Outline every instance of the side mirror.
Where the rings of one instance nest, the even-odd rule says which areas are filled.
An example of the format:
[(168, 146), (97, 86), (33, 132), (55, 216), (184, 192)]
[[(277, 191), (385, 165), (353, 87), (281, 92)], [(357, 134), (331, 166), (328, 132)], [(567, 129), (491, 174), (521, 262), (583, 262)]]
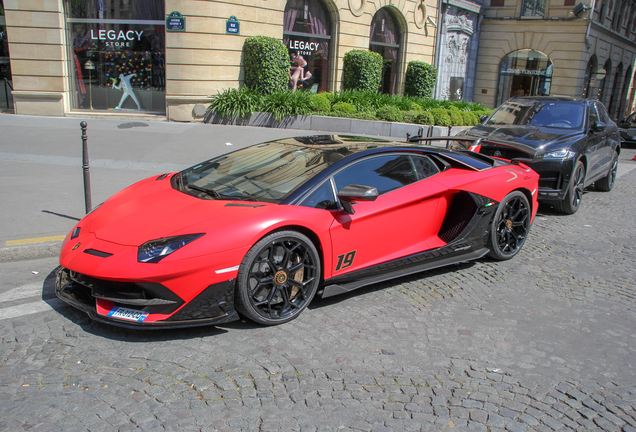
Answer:
[(368, 186), (352, 184), (345, 187), (338, 192), (338, 197), (343, 206), (344, 210), (346, 214), (355, 214), (352, 203), (356, 201), (375, 201), (379, 195), (377, 188)]
[(592, 125), (591, 129), (595, 132), (599, 132), (603, 131), (607, 128), (607, 124), (606, 124), (603, 122), (599, 121), (595, 121)]
[(479, 119), (479, 123), (482, 124), (486, 121), (485, 120), (490, 116), (487, 114), (482, 115)]

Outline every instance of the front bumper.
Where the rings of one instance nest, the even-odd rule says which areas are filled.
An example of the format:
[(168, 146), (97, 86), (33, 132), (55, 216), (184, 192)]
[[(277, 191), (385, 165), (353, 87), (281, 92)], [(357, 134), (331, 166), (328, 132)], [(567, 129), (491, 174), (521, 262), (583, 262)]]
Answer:
[[(77, 273), (61, 266), (56, 273), (55, 291), (58, 298), (70, 305), (86, 313), (93, 320), (121, 327), (149, 329), (156, 328), (177, 328), (219, 324), (237, 320), (239, 315), (233, 308), (233, 302), (235, 279), (231, 279), (211, 285), (186, 304), (168, 289), (159, 284), (150, 284), (142, 282), (114, 282)], [(108, 315), (118, 308), (124, 308), (142, 312), (152, 318), (148, 321), (119, 318)]]
[(538, 200), (543, 202), (548, 201), (560, 201), (564, 200), (567, 193), (574, 165), (574, 159), (565, 160), (543, 161), (527, 165), (539, 174), (539, 181)]

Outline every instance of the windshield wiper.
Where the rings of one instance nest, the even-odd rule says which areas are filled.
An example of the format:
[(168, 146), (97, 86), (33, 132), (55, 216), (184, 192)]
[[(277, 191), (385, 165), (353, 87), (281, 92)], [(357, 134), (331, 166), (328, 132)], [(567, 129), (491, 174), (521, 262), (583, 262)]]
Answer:
[(221, 198), (221, 194), (219, 194), (216, 190), (210, 189), (205, 188), (190, 184), (189, 184), (185, 187), (192, 189), (205, 193), (216, 199), (217, 199)]

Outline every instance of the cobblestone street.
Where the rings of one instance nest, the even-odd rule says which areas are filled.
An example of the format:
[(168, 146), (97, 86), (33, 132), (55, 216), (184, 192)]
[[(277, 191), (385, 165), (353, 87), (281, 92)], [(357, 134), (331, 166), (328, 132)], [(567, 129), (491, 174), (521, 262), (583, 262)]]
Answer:
[(10, 290), (0, 295), (4, 310), (42, 298), (44, 307), (37, 313), (0, 320), (0, 430), (63, 431), (199, 431), (427, 431), (470, 430), (478, 431), (573, 430), (636, 431), (636, 246), (636, 170), (621, 177), (611, 193), (586, 192), (581, 209), (573, 216), (561, 216), (542, 206), (523, 251), (510, 262), (494, 262), (487, 259), (410, 276), (361, 289), (349, 295), (315, 301), (298, 319), (278, 327), (261, 327), (239, 321), (225, 326), (154, 332), (133, 331), (98, 324), (54, 298), (52, 272), (58, 261), (52, 258), (1, 265), (3, 275), (9, 267), (23, 276), (38, 268), (44, 281), (26, 297)]

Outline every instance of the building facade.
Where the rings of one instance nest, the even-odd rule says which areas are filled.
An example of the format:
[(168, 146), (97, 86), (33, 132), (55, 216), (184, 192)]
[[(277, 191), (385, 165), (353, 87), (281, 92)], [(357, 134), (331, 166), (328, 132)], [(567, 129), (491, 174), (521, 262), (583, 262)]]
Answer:
[(438, 9), (436, 0), (247, 0), (240, 2), (205, 0), (2, 0), (4, 18), (0, 23), (0, 30), (6, 39), (6, 51), (0, 52), (0, 68), (4, 57), (9, 58), (14, 111), (18, 114), (63, 116), (72, 113), (138, 113), (166, 115), (169, 120), (190, 121), (194, 119), (193, 106), (210, 102), (210, 96), (224, 89), (240, 87), (243, 83), (242, 46), (247, 37), (261, 35), (277, 38), (284, 42), (290, 53), (290, 88), (319, 92), (341, 90), (343, 55), (351, 49), (370, 49), (384, 56), (382, 91), (389, 93), (402, 93), (407, 62), (418, 60), (433, 64), (435, 57)]
[(493, 109), (511, 96), (520, 95), (561, 95), (599, 99), (607, 107), (612, 119), (620, 119), (633, 110), (634, 98), (634, 63), (636, 59), (636, 3), (631, 0), (584, 0), (580, 3), (573, 0), (486, 0), (484, 17), (482, 22), (476, 73), (474, 100)]

